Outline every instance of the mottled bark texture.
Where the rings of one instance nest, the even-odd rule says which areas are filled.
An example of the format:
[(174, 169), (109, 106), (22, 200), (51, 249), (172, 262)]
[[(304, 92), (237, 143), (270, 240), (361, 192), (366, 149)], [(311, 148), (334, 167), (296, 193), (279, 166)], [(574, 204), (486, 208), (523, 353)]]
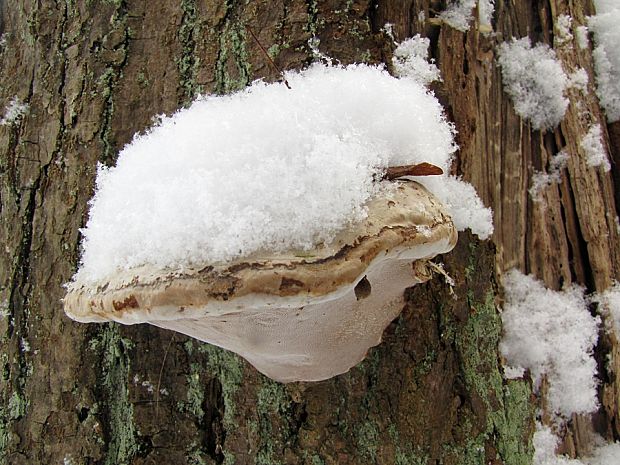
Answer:
[[(482, 35), (474, 24), (468, 33), (458, 32), (435, 18), (446, 2), (422, 0), (291, 0), (249, 1), (18, 0), (1, 3), (0, 104), (5, 105), (16, 95), (30, 107), (22, 121), (0, 127), (0, 304), (0, 464), (287, 464), (530, 464), (534, 406), (528, 381), (502, 381), (497, 345), (501, 331), (496, 273), (514, 267), (542, 278), (552, 289), (576, 281), (591, 291), (604, 289), (620, 274), (620, 255), (612, 174), (588, 167), (578, 144), (592, 122), (605, 122), (593, 92), (591, 52), (555, 41), (552, 19), (567, 13), (580, 25), (593, 10), (590, 0), (497, 1), (492, 34)], [(460, 150), (453, 170), (472, 182), (494, 213), (496, 229), (492, 246), (463, 233), (456, 250), (444, 258), (446, 269), (455, 279), (454, 296), (440, 276), (409, 291), (407, 309), (386, 331), (383, 344), (370, 351), (366, 361), (346, 374), (322, 383), (280, 385), (265, 378), (237, 356), (151, 326), (81, 325), (68, 320), (61, 310), (62, 284), (72, 276), (78, 260), (79, 229), (86, 219), (97, 163), (113, 164), (118, 150), (157, 116), (187, 104), (197, 92), (231, 92), (260, 77), (276, 79), (277, 75), (245, 28), (250, 25), (280, 68), (301, 68), (313, 59), (307, 40), (318, 36), (321, 51), (342, 62), (389, 62), (393, 43), (380, 29), (387, 22), (393, 23), (397, 40), (419, 33), (429, 37), (444, 80), (435, 89), (456, 125)], [(494, 50), (505, 38), (526, 36), (553, 45), (567, 69), (586, 68), (591, 79), (587, 92), (570, 91), (571, 106), (557, 130), (540, 133), (516, 116), (502, 86)], [(599, 347), (602, 407), (593, 428), (610, 438), (620, 433), (617, 341), (603, 336)], [(550, 157), (563, 147), (574, 153), (560, 183), (545, 190), (545, 203), (533, 203), (526, 194), (533, 172), (547, 167)], [(565, 447), (568, 452), (586, 448), (591, 422), (575, 417)], [(618, 160), (618, 129), (614, 138), (614, 160)], [(611, 369), (604, 363), (608, 353), (613, 353)]]

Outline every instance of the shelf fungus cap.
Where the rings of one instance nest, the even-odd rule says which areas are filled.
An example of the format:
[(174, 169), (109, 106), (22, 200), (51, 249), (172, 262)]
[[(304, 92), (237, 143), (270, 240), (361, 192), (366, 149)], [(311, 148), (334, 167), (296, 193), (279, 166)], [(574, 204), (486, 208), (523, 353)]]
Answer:
[(431, 278), (425, 261), (453, 249), (457, 239), (456, 228), (439, 201), (422, 186), (412, 181), (401, 181), (368, 202), (366, 219), (338, 235), (335, 240), (310, 251), (292, 251), (288, 253), (255, 255), (228, 263), (210, 264), (180, 272), (144, 266), (113, 274), (104, 284), (92, 285), (73, 281), (64, 300), (65, 311), (71, 318), (83, 322), (115, 321), (126, 324), (147, 323), (179, 332), (238, 353), (270, 378), (283, 382), (323, 380), (345, 372), (364, 358), (368, 349), (380, 342), (383, 331), (404, 307), (404, 289)]

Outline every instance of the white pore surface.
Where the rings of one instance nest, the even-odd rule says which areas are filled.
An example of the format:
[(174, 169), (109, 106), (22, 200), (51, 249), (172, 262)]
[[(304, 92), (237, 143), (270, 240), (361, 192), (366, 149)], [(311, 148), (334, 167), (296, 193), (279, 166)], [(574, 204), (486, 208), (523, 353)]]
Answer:
[(287, 73), (291, 91), (282, 84), (255, 83), (245, 91), (229, 96), (207, 96), (169, 117), (163, 117), (159, 125), (135, 139), (121, 151), (116, 167), (99, 169), (89, 220), (85, 229), (81, 269), (74, 278), (84, 283), (99, 284), (115, 271), (147, 264), (176, 270), (198, 264), (223, 262), (263, 251), (276, 252), (293, 249), (308, 249), (322, 242), (329, 242), (339, 231), (366, 216), (365, 203), (388, 183), (376, 183), (374, 177), (388, 166), (429, 162), (448, 170), (455, 147), (452, 127), (446, 120), (437, 98), (414, 79), (396, 79), (380, 68), (363, 65), (332, 67), (315, 64), (305, 71)]
[(585, 413), (594, 411), (597, 407), (596, 386), (596, 363), (593, 357), (593, 349), (598, 337), (599, 318), (591, 316), (581, 288), (575, 286), (560, 292), (547, 289), (534, 278), (513, 270), (505, 274), (504, 283), (506, 302), (502, 315), (504, 335), (500, 345), (501, 352), (510, 366), (529, 369), (537, 387), (545, 374), (549, 383), (548, 398), (550, 409), (557, 414), (568, 417), (573, 413)]
[(568, 84), (568, 78), (556, 56), (554, 51), (545, 44), (539, 44), (532, 47), (529, 37), (519, 39), (513, 39), (500, 45), (498, 62), (501, 67), (502, 78), (506, 92), (510, 95), (513, 101), (516, 113), (522, 117), (530, 120), (534, 129), (544, 130), (557, 126), (563, 118), (569, 102), (564, 96), (564, 91)]
[(153, 325), (183, 333), (203, 341), (231, 350), (245, 358), (257, 369), (271, 378), (281, 382), (304, 381), (319, 381), (346, 372), (364, 358), (368, 349), (378, 344), (385, 328), (402, 310), (404, 303), (404, 289), (418, 282), (412, 269), (412, 260), (434, 256), (451, 248), (447, 241), (415, 251), (410, 249), (394, 250), (375, 259), (368, 268), (366, 278), (370, 284), (370, 294), (357, 301), (353, 286), (347, 286), (345, 292), (332, 293), (332, 300), (290, 308), (274, 307), (270, 309), (245, 309), (241, 311), (222, 315), (208, 313), (199, 319), (181, 319), (161, 321), (148, 321)]
[(594, 34), (595, 47), (593, 54), (595, 65), (597, 89), (597, 94), (606, 113), (608, 122), (620, 121), (620, 3), (616, 0), (594, 0), (597, 15), (588, 18), (588, 26)]

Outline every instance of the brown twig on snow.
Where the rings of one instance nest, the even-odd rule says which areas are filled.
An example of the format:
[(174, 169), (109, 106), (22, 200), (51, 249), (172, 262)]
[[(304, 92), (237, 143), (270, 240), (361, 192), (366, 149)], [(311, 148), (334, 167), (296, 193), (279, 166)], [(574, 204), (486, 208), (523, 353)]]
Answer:
[(443, 171), (439, 166), (424, 162), (419, 164), (411, 165), (388, 167), (384, 174), (383, 179), (392, 180), (406, 176), (421, 176), (442, 175)]
[(175, 338), (175, 333), (173, 333), (171, 338), (165, 351), (160, 369), (158, 379), (157, 385), (155, 393), (155, 401), (156, 417), (158, 417), (159, 413), (160, 391), (163, 372), (167, 356), (171, 346)]
[(279, 68), (270, 56), (266, 50), (260, 42), (257, 37), (254, 33), (250, 26), (246, 25), (247, 30), (249, 31), (251, 35), (258, 45), (259, 47), (267, 58), (269, 62), (278, 73), (281, 77), (284, 83), (288, 89), (292, 89), (284, 76), (284, 74)]

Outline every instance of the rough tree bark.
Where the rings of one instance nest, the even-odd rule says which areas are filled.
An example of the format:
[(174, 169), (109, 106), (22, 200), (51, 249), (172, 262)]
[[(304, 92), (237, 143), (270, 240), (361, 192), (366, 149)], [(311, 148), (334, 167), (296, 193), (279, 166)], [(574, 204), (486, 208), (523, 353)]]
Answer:
[[(594, 11), (590, 0), (495, 1), (494, 34), (482, 35), (475, 24), (466, 34), (436, 20), (446, 2), (423, 0), (290, 0), (250, 1), (20, 0), (0, 3), (0, 103), (6, 104), (16, 95), (30, 106), (27, 115), (15, 125), (0, 126), (0, 299), (0, 463), (21, 464), (285, 464), (531, 464), (534, 404), (530, 380), (503, 381), (497, 346), (501, 332), (498, 275), (512, 267), (537, 276), (554, 289), (575, 281), (590, 290), (603, 290), (620, 277), (620, 251), (612, 175), (588, 167), (578, 144), (592, 122), (605, 122), (593, 91), (591, 50), (560, 44), (553, 35), (553, 19), (567, 13), (580, 25)], [(442, 71), (443, 81), (435, 90), (457, 128), (460, 149), (454, 171), (473, 183), (486, 204), (494, 209), (495, 232), (492, 242), (482, 243), (463, 233), (455, 251), (444, 257), (445, 267), (456, 282), (454, 297), (440, 278), (408, 291), (404, 313), (386, 330), (383, 343), (369, 352), (368, 359), (348, 373), (325, 382), (282, 385), (266, 379), (236, 355), (151, 326), (81, 325), (68, 320), (61, 310), (62, 286), (73, 274), (79, 257), (79, 228), (85, 224), (97, 163), (112, 164), (119, 149), (158, 114), (171, 112), (190, 102), (197, 92), (231, 93), (257, 78), (277, 79), (257, 45), (245, 32), (249, 25), (282, 69), (301, 68), (313, 59), (307, 41), (317, 35), (321, 51), (342, 62), (389, 63), (393, 44), (380, 28), (392, 22), (397, 40), (419, 33), (431, 38), (431, 51)], [(527, 36), (554, 46), (566, 69), (585, 68), (591, 78), (587, 93), (569, 92), (571, 104), (561, 125), (555, 131), (537, 132), (517, 116), (502, 86), (495, 55), (496, 46), (507, 38)], [(564, 445), (568, 453), (586, 449), (592, 429), (609, 438), (620, 436), (619, 342), (603, 334), (599, 348), (602, 407), (594, 422), (575, 417)], [(546, 167), (550, 157), (565, 146), (573, 154), (560, 184), (548, 188), (544, 205), (532, 203), (527, 193), (533, 171)], [(614, 160), (619, 160), (618, 127), (614, 129)], [(604, 361), (609, 353), (616, 366), (608, 371)], [(586, 117), (576, 109), (580, 104), (591, 110)]]

